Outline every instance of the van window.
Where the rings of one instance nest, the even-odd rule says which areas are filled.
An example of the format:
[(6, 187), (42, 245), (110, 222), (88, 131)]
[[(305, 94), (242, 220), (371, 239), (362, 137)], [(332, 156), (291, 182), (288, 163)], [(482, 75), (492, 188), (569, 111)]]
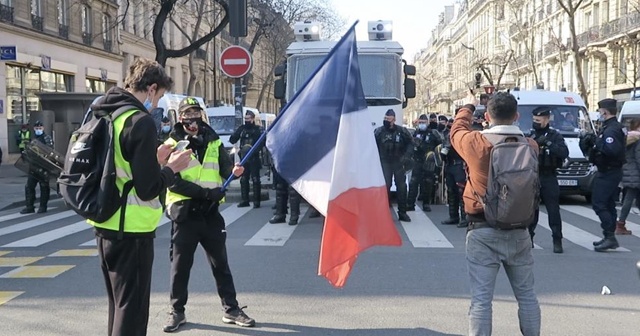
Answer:
[(211, 126), (216, 132), (219, 135), (230, 135), (234, 133), (235, 127), (235, 116), (209, 116), (209, 122)]
[[(588, 132), (593, 132), (593, 130), (589, 117), (584, 108), (576, 106), (553, 106), (543, 105), (551, 108), (550, 126), (560, 132), (565, 137), (578, 137), (582, 129)], [(532, 119), (533, 121), (532, 111), (542, 105), (518, 105), (518, 111), (520, 116), (518, 120), (515, 124), (519, 127), (524, 134), (530, 134), (532, 127)]]

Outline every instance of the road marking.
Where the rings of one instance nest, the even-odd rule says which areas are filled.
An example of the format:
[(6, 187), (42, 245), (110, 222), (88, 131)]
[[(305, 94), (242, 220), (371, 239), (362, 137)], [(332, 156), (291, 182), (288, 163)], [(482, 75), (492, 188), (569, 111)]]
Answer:
[[(244, 244), (246, 246), (283, 246), (293, 233), (299, 224), (297, 225), (288, 225), (287, 223), (277, 224), (272, 224), (267, 222), (253, 237)], [(300, 211), (299, 222), (304, 218), (310, 207), (301, 207)]]
[[(627, 229), (632, 231), (632, 235), (637, 236), (635, 237), (640, 237), (640, 224), (634, 223), (635, 222), (625, 221), (625, 226)], [(582, 209), (589, 209), (584, 207), (578, 206), (565, 206), (561, 207), (566, 209), (565, 210), (578, 214), (578, 212), (582, 212)], [(600, 221), (598, 216), (593, 211), (589, 211), (587, 215), (581, 215), (598, 222)]]
[(72, 268), (76, 265), (52, 265), (50, 266), (23, 266), (21, 267), (0, 275), (0, 278), (54, 278)]
[[(598, 241), (602, 238), (597, 236), (570, 224), (564, 221), (563, 220), (562, 227), (563, 235), (564, 239), (568, 240), (589, 250), (593, 250), (593, 242)], [(591, 209), (581, 206), (560, 206), (561, 209), (568, 211), (580, 216), (599, 222), (599, 219)], [(541, 212), (539, 224), (540, 224), (547, 229), (550, 230), (548, 223), (548, 216)], [(621, 247), (611, 251), (616, 251), (631, 252), (628, 249)]]
[(71, 249), (67, 250), (60, 250), (56, 252), (49, 255), (48, 257), (87, 257), (96, 256), (98, 255), (98, 251), (94, 249)]
[(0, 291), (0, 305), (2, 305), (15, 298), (24, 293), (25, 292), (15, 291)]
[[(79, 246), (84, 247), (93, 247), (97, 246), (97, 243), (95, 238), (92, 239), (79, 245)], [(162, 217), (157, 227), (159, 228), (160, 227), (170, 222), (170, 221), (168, 218), (164, 217)]]
[[(19, 213), (14, 213), (6, 215), (0, 216), (0, 222), (8, 221), (14, 219), (31, 215), (34, 215), (35, 213), (26, 214), (22, 214), (18, 212)], [(49, 211), (56, 209), (56, 207), (52, 207), (54, 208), (49, 208)]]
[(4, 247), (37, 247), (42, 245), (64, 237), (73, 234), (90, 229), (92, 227), (84, 221), (80, 221), (73, 224), (69, 225), (56, 229), (48, 231), (32, 236), (1, 246)]
[(410, 241), (415, 248), (453, 248), (453, 245), (448, 241), (444, 235), (424, 212), (420, 211), (414, 211), (416, 212), (411, 212), (412, 222), (400, 222)]
[(45, 257), (0, 257), (0, 267), (15, 267), (24, 266), (38, 261), (44, 258)]
[(230, 206), (221, 211), (221, 214), (224, 219), (225, 223), (225, 227), (227, 227), (236, 221), (247, 213), (253, 208), (250, 207), (238, 208), (236, 204), (234, 204)]
[(50, 223), (50, 222), (70, 217), (75, 216), (75, 212), (70, 210), (55, 214), (37, 218), (17, 224), (6, 227), (0, 229), (0, 237), (9, 234), (29, 229)]
[(0, 257), (11, 253), (14, 251), (0, 251)]

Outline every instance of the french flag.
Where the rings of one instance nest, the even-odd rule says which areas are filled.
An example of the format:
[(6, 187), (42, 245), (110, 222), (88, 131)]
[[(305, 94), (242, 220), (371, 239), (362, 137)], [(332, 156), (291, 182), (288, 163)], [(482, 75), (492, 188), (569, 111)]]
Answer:
[(271, 154), (277, 171), (313, 206), (326, 217), (320, 250), (319, 275), (324, 276), (335, 288), (344, 286), (359, 253), (374, 245), (401, 246), (401, 239), (390, 213), (386, 187), (361, 81), (355, 32), (356, 22), (332, 50), (316, 71), (282, 110), (268, 133), (266, 145)]

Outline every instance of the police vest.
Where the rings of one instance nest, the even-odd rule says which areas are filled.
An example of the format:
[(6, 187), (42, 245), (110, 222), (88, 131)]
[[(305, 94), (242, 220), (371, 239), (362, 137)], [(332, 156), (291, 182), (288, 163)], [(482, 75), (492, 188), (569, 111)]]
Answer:
[[(221, 187), (223, 183), (219, 170), (219, 149), (222, 143), (220, 139), (208, 143), (202, 164), (200, 162), (194, 154), (191, 159), (187, 168), (179, 173), (182, 179), (186, 181), (192, 182), (204, 188), (214, 188)], [(176, 202), (190, 199), (190, 197), (168, 190), (166, 196), (166, 205), (167, 207)], [(170, 138), (164, 143), (174, 147), (177, 143), (173, 138)], [(224, 203), (224, 197), (220, 202)]]
[[(147, 233), (152, 232), (156, 229), (162, 215), (162, 208), (159, 200), (157, 197), (150, 201), (144, 201), (138, 197), (134, 186), (127, 196), (124, 229), (124, 233)], [(137, 110), (131, 110), (120, 115), (113, 121), (114, 159), (116, 174), (116, 185), (121, 194), (125, 183), (133, 179), (130, 163), (124, 159), (120, 142), (119, 140), (125, 123)], [(121, 206), (111, 218), (104, 222), (99, 223), (88, 220), (88, 223), (98, 228), (115, 231), (119, 230)]]
[(30, 131), (26, 131), (26, 132), (19, 131), (20, 135), (20, 140), (19, 147), (20, 149), (24, 149), (26, 146), (26, 144), (30, 142)]

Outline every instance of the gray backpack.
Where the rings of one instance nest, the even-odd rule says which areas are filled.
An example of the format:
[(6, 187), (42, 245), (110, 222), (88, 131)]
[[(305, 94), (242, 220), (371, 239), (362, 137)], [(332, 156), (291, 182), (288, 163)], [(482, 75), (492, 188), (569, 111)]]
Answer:
[(538, 205), (539, 190), (540, 190), (538, 170), (538, 156), (525, 137), (520, 136), (483, 133), (484, 137), (491, 142), (493, 146), (490, 153), (490, 161), (486, 194), (481, 198), (474, 190), (474, 194), (484, 208), (484, 215), (487, 223), (499, 229), (518, 229), (527, 228), (534, 220)]

